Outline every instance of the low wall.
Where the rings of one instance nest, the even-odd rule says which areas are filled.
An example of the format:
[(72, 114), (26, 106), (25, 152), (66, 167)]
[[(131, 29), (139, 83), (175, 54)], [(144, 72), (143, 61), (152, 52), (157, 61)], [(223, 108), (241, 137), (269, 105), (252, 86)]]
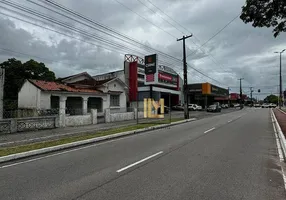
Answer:
[(87, 115), (70, 116), (66, 116), (65, 119), (65, 126), (79, 126), (88, 125), (92, 124), (91, 114), (87, 114)]
[(129, 120), (133, 120), (135, 119), (134, 112), (127, 112), (125, 113), (120, 113), (110, 114), (110, 122), (123, 121)]
[(0, 120), (0, 133), (13, 133), (18, 132), (29, 131), (45, 129), (50, 129), (58, 127), (58, 118), (55, 116), (49, 116), (45, 117), (37, 117), (21, 118), (17, 118)]

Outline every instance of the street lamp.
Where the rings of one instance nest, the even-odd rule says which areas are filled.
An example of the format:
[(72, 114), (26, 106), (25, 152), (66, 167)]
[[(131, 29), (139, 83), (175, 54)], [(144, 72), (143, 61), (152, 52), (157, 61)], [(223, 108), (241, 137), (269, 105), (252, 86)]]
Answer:
[(278, 97), (279, 101), (279, 107), (281, 110), (281, 106), (282, 94), (282, 54), (286, 49), (284, 49), (280, 52), (273, 52), (275, 53), (279, 53), (280, 55), (280, 77), (279, 86), (280, 84), (279, 98)]

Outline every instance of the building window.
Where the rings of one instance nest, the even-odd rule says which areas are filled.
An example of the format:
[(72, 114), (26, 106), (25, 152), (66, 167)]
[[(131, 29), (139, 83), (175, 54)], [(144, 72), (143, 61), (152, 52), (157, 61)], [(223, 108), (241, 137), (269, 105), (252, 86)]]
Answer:
[(110, 95), (110, 105), (111, 107), (116, 106), (120, 106), (120, 96), (118, 95)]

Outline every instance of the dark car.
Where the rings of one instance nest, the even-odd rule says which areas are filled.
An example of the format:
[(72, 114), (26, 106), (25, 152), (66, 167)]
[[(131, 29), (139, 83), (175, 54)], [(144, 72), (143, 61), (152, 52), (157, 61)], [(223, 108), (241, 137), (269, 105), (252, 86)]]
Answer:
[[(164, 106), (164, 114), (168, 114), (170, 109), (168, 108), (170, 107)], [(161, 114), (161, 108), (159, 106), (158, 110), (158, 114)]]
[(212, 105), (207, 108), (207, 112), (221, 112), (221, 107), (218, 105)]
[(183, 111), (184, 109), (184, 105), (180, 104), (174, 106), (173, 105), (172, 110)]

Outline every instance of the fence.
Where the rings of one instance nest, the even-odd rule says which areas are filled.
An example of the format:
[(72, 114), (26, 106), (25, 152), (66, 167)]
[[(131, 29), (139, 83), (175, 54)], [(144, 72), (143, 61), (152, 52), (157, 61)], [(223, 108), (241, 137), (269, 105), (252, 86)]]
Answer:
[(57, 109), (48, 109), (44, 110), (36, 109), (19, 109), (15, 110), (4, 110), (3, 114), (3, 118), (5, 119), (14, 118), (18, 118), (33, 117), (50, 116), (58, 115), (59, 114), (59, 110)]
[(45, 117), (40, 117), (20, 118), (15, 118), (0, 120), (0, 133), (11, 133), (36, 130), (46, 129), (50, 129), (58, 127), (58, 118), (55, 116), (47, 116)]

